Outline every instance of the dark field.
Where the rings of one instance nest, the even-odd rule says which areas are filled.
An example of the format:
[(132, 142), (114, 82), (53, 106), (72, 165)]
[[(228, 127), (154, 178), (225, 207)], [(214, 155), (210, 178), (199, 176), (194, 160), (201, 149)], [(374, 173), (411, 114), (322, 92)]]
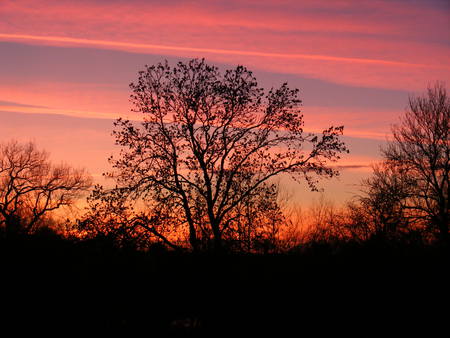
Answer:
[(108, 244), (97, 241), (74, 242), (51, 235), (36, 235), (10, 239), (2, 239), (1, 246), (3, 329), (13, 330), (15, 336), (22, 332), (41, 333), (56, 333), (63, 336), (75, 333), (104, 335), (141, 336), (255, 336), (271, 333), (275, 336), (333, 336), (339, 334), (359, 336), (405, 336), (418, 330), (431, 336), (445, 328), (448, 318), (448, 249), (440, 247), (418, 247), (384, 246), (368, 242), (364, 247), (350, 246), (340, 248), (336, 253), (326, 246), (280, 255), (224, 255), (176, 253), (156, 249), (146, 253), (115, 249)]

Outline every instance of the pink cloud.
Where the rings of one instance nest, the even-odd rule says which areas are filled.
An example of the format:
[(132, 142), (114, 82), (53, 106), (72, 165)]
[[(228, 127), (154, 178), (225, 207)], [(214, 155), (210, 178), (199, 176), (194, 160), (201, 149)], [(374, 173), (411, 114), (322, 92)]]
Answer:
[(23, 106), (14, 106), (6, 104), (0, 105), (0, 109), (4, 111), (32, 113), (39, 114), (62, 114), (72, 116), (92, 118), (114, 118), (129, 115), (130, 106), (128, 102), (129, 92), (100, 84), (85, 84), (50, 82), (32, 82), (27, 83), (0, 85), (0, 98), (13, 102), (24, 103), (35, 107)]
[(62, 45), (76, 45), (186, 57), (206, 56), (213, 61), (232, 63), (241, 63), (264, 70), (297, 74), (339, 83), (386, 88), (422, 88), (427, 81), (450, 78), (449, 44), (428, 41), (431, 35), (434, 39), (448, 41), (443, 32), (448, 14), (431, 7), (405, 6), (402, 2), (366, 1), (355, 3), (344, 1), (276, 2), (272, 1), (228, 3), (210, 1), (190, 3), (170, 2), (163, 4), (144, 2), (95, 2), (43, 1), (38, 7), (34, 1), (2, 1), (0, 13), (7, 20), (0, 20), (0, 39), (39, 44)]
[(153, 54), (162, 54), (183, 57), (206, 57), (210, 60), (234, 64), (238, 63), (252, 66), (263, 70), (300, 75), (316, 78), (338, 83), (386, 88), (409, 88), (416, 89), (423, 88), (427, 81), (445, 78), (450, 78), (450, 66), (444, 65), (433, 65), (381, 59), (358, 57), (349, 57), (318, 54), (263, 52), (259, 51), (247, 50), (204, 48), (134, 43), (118, 41), (97, 40), (63, 37), (9, 34), (0, 34), (0, 38), (9, 40), (54, 45), (81, 45), (94, 46), (98, 48), (115, 49)]

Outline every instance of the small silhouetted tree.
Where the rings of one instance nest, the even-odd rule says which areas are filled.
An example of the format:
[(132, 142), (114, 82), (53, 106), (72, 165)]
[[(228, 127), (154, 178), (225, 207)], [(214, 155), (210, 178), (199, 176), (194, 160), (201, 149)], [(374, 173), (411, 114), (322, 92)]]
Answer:
[(143, 114), (143, 121), (139, 126), (131, 121), (119, 119), (115, 124), (118, 129), (114, 133), (118, 145), (122, 147), (120, 158), (111, 160), (115, 171), (109, 175), (116, 179), (120, 189), (127, 190), (130, 198), (141, 198), (151, 208), (167, 218), (171, 215), (174, 226), (183, 226), (187, 228), (190, 246), (198, 250), (206, 241), (214, 249), (220, 250), (232, 227), (237, 208), (257, 194), (258, 190), (272, 178), (283, 173), (289, 174), (295, 179), (306, 179), (312, 189), (316, 189), (317, 180), (322, 177), (332, 177), (338, 173), (328, 164), (339, 159), (339, 155), (347, 150), (340, 138), (344, 127), (329, 127), (320, 135), (305, 133), (303, 129), (303, 116), (299, 109), (298, 89), (290, 89), (286, 83), (267, 92), (258, 86), (254, 74), (242, 66), (220, 73), (216, 67), (208, 65), (204, 60), (195, 59), (185, 63), (181, 62), (172, 67), (165, 63), (149, 66), (139, 73), (138, 81), (130, 85), (132, 90), (131, 101), (134, 106), (134, 111)]
[(36, 230), (42, 220), (52, 211), (71, 204), (85, 191), (91, 186), (91, 178), (83, 169), (75, 169), (67, 165), (54, 165), (50, 162), (48, 153), (37, 149), (33, 142), (22, 144), (15, 141), (7, 142), (0, 144), (0, 225), (6, 229), (7, 233), (30, 233)]
[(325, 199), (323, 195), (309, 207), (309, 224), (305, 231), (305, 244), (310, 245), (321, 245), (334, 246), (338, 244), (343, 243), (348, 239), (348, 232), (345, 226), (345, 217), (344, 212), (335, 206), (332, 202)]
[(160, 243), (173, 249), (180, 249), (181, 245), (175, 240), (173, 235), (174, 225), (168, 226), (172, 219), (166, 220), (162, 211), (155, 213), (155, 210), (136, 210), (135, 203), (127, 198), (128, 195), (125, 190), (117, 188), (111, 189), (104, 189), (101, 185), (96, 185), (87, 200), (86, 213), (76, 221), (76, 228), (78, 231), (78, 235), (86, 239), (93, 239), (106, 241), (106, 243), (112, 245), (122, 248), (128, 248), (142, 250), (148, 249), (153, 245)]
[(351, 234), (353, 239), (357, 241), (365, 241), (371, 239), (375, 239), (379, 241), (388, 241), (400, 239), (416, 228), (414, 219), (412, 219), (406, 209), (409, 197), (413, 194), (414, 186), (414, 182), (404, 169), (393, 165), (389, 162), (383, 162), (373, 166), (373, 175), (362, 182), (363, 189), (361, 195), (357, 196), (356, 200), (348, 204), (348, 218), (347, 227)]
[(236, 206), (234, 210), (230, 213), (228, 230), (224, 239), (238, 251), (247, 252), (258, 252), (265, 253), (274, 252), (281, 249), (280, 243), (282, 232), (286, 227), (286, 220), (282, 210), (278, 202), (279, 192), (279, 186), (275, 184), (262, 184), (254, 193)]

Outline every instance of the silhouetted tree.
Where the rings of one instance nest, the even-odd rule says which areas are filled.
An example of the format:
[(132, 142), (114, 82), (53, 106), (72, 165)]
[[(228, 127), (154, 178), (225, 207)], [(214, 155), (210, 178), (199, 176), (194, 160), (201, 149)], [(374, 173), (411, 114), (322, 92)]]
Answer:
[(345, 225), (346, 225), (345, 213), (340, 209), (335, 207), (331, 201), (327, 201), (322, 194), (322, 196), (310, 206), (309, 213), (309, 223), (304, 233), (304, 245), (308, 246), (315, 245), (336, 245), (344, 242), (348, 240), (348, 232)]
[(129, 248), (143, 250), (147, 249), (156, 243), (160, 243), (173, 249), (180, 249), (183, 245), (178, 241), (174, 240), (173, 231), (174, 226), (168, 226), (168, 221), (173, 221), (164, 218), (164, 213), (160, 212), (151, 214), (146, 210), (136, 210), (133, 202), (128, 199), (125, 190), (117, 188), (106, 190), (101, 185), (96, 185), (87, 200), (88, 204), (87, 211), (81, 218), (77, 220), (77, 229), (82, 237), (90, 239), (101, 239), (106, 241), (110, 244), (122, 248)]
[(48, 153), (37, 149), (34, 143), (21, 144), (15, 141), (0, 144), (0, 225), (4, 227), (7, 232), (22, 232), (29, 233), (35, 231), (39, 224), (48, 213), (61, 207), (72, 204), (76, 199), (80, 197), (81, 193), (89, 188), (91, 184), (91, 179), (84, 170), (74, 169), (67, 165), (51, 165)]
[(380, 241), (385, 241), (399, 239), (406, 234), (410, 232), (415, 228), (414, 219), (410, 219), (408, 214), (405, 209), (408, 203), (408, 198), (413, 193), (414, 183), (404, 170), (387, 162), (383, 162), (373, 166), (373, 176), (363, 181), (363, 188), (362, 195), (358, 196), (355, 201), (348, 204), (348, 220), (346, 226), (353, 239), (359, 241), (365, 241), (371, 239), (376, 239)]
[[(426, 95), (410, 97), (409, 106), (399, 125), (392, 127), (393, 139), (383, 151), (387, 166), (392, 168), (392, 172), (401, 173), (403, 187), (397, 198), (404, 200), (403, 207), (410, 219), (424, 222), (428, 229), (438, 234), (443, 241), (449, 242), (449, 183), (450, 161), (450, 141), (449, 137), (450, 123), (450, 99), (443, 84), (437, 82), (434, 86), (429, 87)], [(386, 175), (392, 177), (386, 170)]]
[(130, 198), (141, 198), (158, 213), (173, 218), (175, 227), (187, 226), (190, 246), (195, 250), (200, 248), (203, 241), (211, 242), (211, 247), (219, 250), (223, 247), (224, 239), (231, 231), (237, 208), (250, 199), (272, 178), (283, 173), (288, 173), (295, 179), (306, 179), (312, 190), (316, 189), (317, 180), (321, 177), (332, 177), (338, 173), (327, 164), (339, 159), (339, 154), (348, 150), (339, 138), (344, 127), (331, 127), (325, 130), (321, 136), (303, 132), (303, 117), (299, 109), (298, 89), (290, 89), (286, 83), (265, 93), (264, 89), (259, 87), (252, 73), (241, 65), (221, 75), (216, 67), (208, 65), (202, 60), (195, 59), (185, 63), (180, 62), (173, 68), (166, 63), (149, 66), (139, 73), (138, 81), (130, 85), (133, 92), (131, 99), (135, 112), (143, 113), (143, 121), (139, 127), (133, 122), (120, 119), (114, 124), (120, 129), (115, 131), (116, 143), (123, 148), (119, 159), (111, 159), (115, 172), (109, 175), (116, 178), (119, 188), (128, 192)]
[(279, 186), (275, 184), (263, 184), (256, 189), (253, 194), (238, 204), (230, 214), (228, 221), (228, 230), (225, 235), (224, 239), (236, 249), (245, 252), (258, 252), (267, 253), (277, 251), (280, 247), (279, 242), (281, 238), (281, 232), (285, 227), (286, 221), (278, 201)]

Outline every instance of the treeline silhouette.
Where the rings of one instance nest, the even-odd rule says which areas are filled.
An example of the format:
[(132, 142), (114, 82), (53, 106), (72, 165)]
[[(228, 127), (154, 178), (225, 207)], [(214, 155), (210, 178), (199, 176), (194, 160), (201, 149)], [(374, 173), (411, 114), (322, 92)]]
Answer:
[[(4, 316), (2, 326), (18, 334), (26, 330), (106, 334), (172, 336), (195, 336), (287, 334), (316, 336), (341, 333), (362, 336), (392, 332), (403, 335), (422, 326), (430, 333), (445, 323), (445, 312), (438, 306), (448, 298), (449, 219), (449, 138), (450, 102), (443, 84), (437, 83), (423, 96), (411, 97), (408, 109), (399, 124), (392, 128), (393, 138), (382, 151), (384, 160), (374, 168), (372, 176), (362, 183), (362, 192), (339, 210), (322, 199), (311, 208), (308, 218), (292, 206), (272, 178), (286, 173), (298, 180), (305, 179), (312, 190), (317, 190), (318, 179), (339, 174), (332, 165), (347, 148), (340, 138), (344, 127), (329, 127), (320, 135), (304, 133), (297, 90), (284, 85), (266, 93), (257, 83), (251, 72), (241, 66), (220, 74), (217, 68), (197, 59), (171, 67), (166, 63), (145, 68), (131, 87), (135, 111), (143, 113), (142, 124), (120, 119), (115, 123), (116, 144), (123, 148), (118, 158), (111, 158), (112, 172), (105, 174), (115, 182), (113, 189), (97, 185), (91, 190), (92, 179), (85, 171), (51, 164), (47, 155), (32, 143), (22, 144), (14, 141), (0, 145), (0, 241)], [(87, 206), (83, 214), (63, 221), (53, 211), (70, 206), (88, 191)]]
[(392, 247), (376, 241), (343, 246), (337, 251), (321, 244), (307, 247), (295, 252), (279, 254), (230, 254), (179, 252), (158, 247), (143, 251), (120, 248), (104, 238), (86, 239), (66, 239), (46, 229), (30, 235), (22, 235), (12, 238), (1, 235), (2, 303), (2, 328), (18, 335), (27, 332), (41, 333), (119, 334), (129, 336), (146, 334), (157, 336), (210, 336), (242, 334), (256, 336), (269, 333), (284, 336), (290, 332), (297, 336), (304, 335), (341, 334), (363, 336), (388, 332), (401, 335), (424, 329), (431, 335), (439, 329), (445, 329), (446, 312), (439, 304), (445, 304), (448, 294), (448, 248), (432, 246), (415, 247), (408, 245)]

